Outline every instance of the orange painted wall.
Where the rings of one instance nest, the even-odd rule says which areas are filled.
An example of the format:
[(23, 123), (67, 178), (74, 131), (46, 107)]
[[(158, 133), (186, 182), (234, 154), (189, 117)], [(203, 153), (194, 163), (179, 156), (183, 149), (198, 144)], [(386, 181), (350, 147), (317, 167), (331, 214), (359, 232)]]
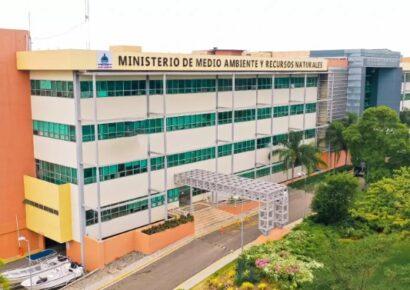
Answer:
[(135, 250), (134, 246), (135, 244), (135, 240), (134, 231), (130, 231), (120, 235), (104, 240), (104, 260), (106, 264), (119, 258)]
[(168, 229), (168, 230), (151, 235), (149, 235), (142, 233), (142, 229), (135, 231), (135, 248), (136, 250), (145, 254), (150, 254), (171, 244), (181, 239), (190, 235), (193, 235), (195, 231), (194, 222), (190, 222), (172, 229)]
[[(104, 265), (104, 247), (103, 242), (99, 242), (85, 235), (84, 239), (85, 249), (84, 247), (85, 255), (85, 268), (89, 271), (96, 269), (102, 268)], [(66, 253), (69, 258), (77, 263), (81, 263), (81, 250), (80, 243), (74, 241), (70, 241), (68, 246), (66, 249)]]
[[(346, 152), (344, 151), (343, 150), (340, 154), (339, 160), (337, 161), (336, 162), (335, 153), (333, 152), (323, 152), (322, 155), (322, 160), (327, 163), (327, 167), (323, 166), (320, 166), (321, 169), (332, 169), (336, 167), (344, 166), (345, 165), (346, 157)], [(349, 165), (351, 164), (350, 157), (351, 156), (348, 156), (347, 161), (347, 165)]]
[(347, 58), (334, 59), (330, 58), (332, 59), (328, 59), (328, 67), (331, 68), (341, 67), (342, 68), (347, 68), (348, 66), (348, 62)]
[(6, 259), (17, 256), (19, 252), (17, 241), (16, 220), (17, 215), (21, 232), (29, 238), (33, 250), (43, 247), (43, 243), (38, 235), (25, 230), (25, 215), (24, 206), (22, 202), (24, 198), (23, 175), (35, 176), (35, 169), (33, 147), (30, 90), (29, 72), (16, 71), (16, 51), (23, 51), (28, 49), (28, 31), (0, 29), (0, 148), (0, 258)]
[[(194, 223), (190, 222), (154, 235), (147, 235), (140, 232), (146, 227), (120, 234), (102, 241), (98, 241), (88, 236), (85, 237), (85, 266), (88, 271), (90, 271), (101, 268), (119, 258), (133, 251), (138, 251), (145, 254), (149, 254), (161, 249), (183, 238), (194, 234)], [(72, 240), (67, 248), (67, 256), (74, 261), (81, 263), (81, 254), (80, 243), (73, 241)]]

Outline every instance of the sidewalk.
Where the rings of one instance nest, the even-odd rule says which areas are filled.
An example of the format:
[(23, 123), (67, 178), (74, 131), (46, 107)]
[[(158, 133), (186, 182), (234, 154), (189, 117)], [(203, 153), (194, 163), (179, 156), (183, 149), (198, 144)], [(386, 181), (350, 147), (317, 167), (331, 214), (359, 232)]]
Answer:
[[(192, 288), (223, 267), (238, 258), (241, 253), (241, 249), (238, 249), (222, 258), (189, 279), (174, 288), (174, 290), (181, 289), (190, 289)], [(262, 235), (252, 242), (244, 246), (244, 250), (245, 250), (255, 245), (258, 245), (265, 242), (269, 240), (278, 240), (291, 231), (292, 228), (303, 221), (303, 219), (299, 219), (299, 220), (287, 225), (282, 229), (274, 229), (268, 237), (262, 236)]]

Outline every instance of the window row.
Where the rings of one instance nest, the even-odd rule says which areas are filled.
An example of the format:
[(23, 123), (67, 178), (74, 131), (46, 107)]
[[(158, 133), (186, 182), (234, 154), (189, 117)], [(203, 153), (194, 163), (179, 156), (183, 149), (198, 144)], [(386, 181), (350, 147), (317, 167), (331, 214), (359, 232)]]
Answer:
[(31, 80), (31, 95), (47, 96), (58, 97), (69, 98), (73, 98), (74, 94), (73, 93), (73, 81), (63, 81), (57, 80), (59, 81), (49, 80)]
[[(224, 79), (186, 79), (166, 80), (167, 90), (167, 94), (178, 94), (207, 92), (224, 91), (232, 91), (232, 78)], [(147, 80), (98, 80), (96, 83), (96, 91), (97, 97), (136, 96), (147, 94)], [(31, 94), (34, 95), (73, 98), (73, 81), (47, 80), (31, 80)], [(268, 77), (262, 77), (258, 78), (235, 78), (235, 90), (240, 91), (247, 90), (266, 89), (272, 89), (272, 78)], [(304, 76), (299, 76), (295, 77), (275, 77), (275, 89), (292, 88), (302, 88), (305, 84), (305, 80)], [(163, 80), (149, 80), (148, 87), (148, 92), (150, 95), (163, 94)], [(92, 81), (81, 81), (80, 86), (81, 98), (93, 98), (93, 86)], [(316, 87), (318, 78), (314, 75), (306, 78), (306, 87)]]
[[(134, 213), (148, 209), (148, 200), (147, 196), (133, 199), (123, 202), (119, 203), (119, 206), (108, 205), (101, 208), (101, 221), (103, 222), (111, 220), (116, 218)], [(86, 224), (87, 226), (98, 223), (98, 212), (94, 210), (87, 210), (85, 214), (86, 216)], [(164, 204), (164, 195), (157, 196), (151, 197), (151, 207), (154, 208), (160, 206)]]
[[(151, 161), (151, 171), (163, 169), (165, 158), (162, 156), (154, 158), (134, 161), (118, 164), (99, 167), (100, 181), (105, 181), (138, 174), (147, 172), (148, 168), (148, 162)], [(44, 180), (57, 184), (72, 183), (77, 185), (77, 173), (76, 169), (40, 160), (36, 160), (36, 170), (38, 178)], [(215, 147), (206, 148), (182, 153), (172, 154), (167, 156), (167, 167), (173, 167), (211, 159), (215, 158)], [(256, 141), (257, 148), (264, 148), (270, 145), (277, 145), (288, 140), (288, 134), (280, 134), (274, 136), (261, 138)], [(233, 143), (234, 154), (251, 151), (255, 150), (255, 139)], [(88, 184), (96, 182), (96, 168), (86, 168), (84, 171), (84, 183)], [(218, 145), (218, 156), (220, 157), (232, 154), (232, 144)], [(316, 129), (307, 129), (305, 132), (305, 138), (314, 138), (316, 134)]]
[[(149, 119), (138, 121), (131, 121), (102, 124), (98, 124), (99, 140), (103, 140), (110, 139), (135, 136), (139, 134), (147, 134), (164, 132), (164, 121), (161, 117), (156, 119)], [(216, 122), (216, 113), (206, 113), (202, 114), (181, 116), (167, 118), (167, 131), (172, 131), (205, 127), (210, 126), (214, 126)], [(33, 122), (33, 133), (36, 135), (62, 140), (75, 142), (75, 126), (35, 120)], [(279, 106), (273, 108), (273, 117), (289, 116), (289, 108), (291, 115), (316, 112), (316, 103), (308, 103), (304, 105), (302, 104), (287, 106)], [(241, 122), (252, 121), (256, 119), (256, 109), (247, 109), (234, 111), (236, 123)], [(83, 125), (83, 142), (94, 141), (94, 125)], [(232, 111), (218, 112), (218, 123), (219, 125), (232, 123)], [(257, 108), (258, 120), (271, 118), (272, 108), (268, 107), (266, 108)]]
[[(101, 209), (101, 218), (102, 222), (108, 221), (112, 219), (148, 209), (148, 196), (141, 197), (132, 199), (104, 206)], [(167, 191), (168, 203), (176, 202), (179, 201), (179, 197), (182, 195), (190, 195), (190, 190), (188, 186), (183, 186), (176, 188), (170, 189)], [(86, 210), (86, 224), (87, 226), (98, 223), (98, 212), (94, 210)], [(156, 196), (151, 197), (151, 207), (154, 208), (160, 206), (164, 204), (164, 194), (159, 194)], [(193, 196), (204, 193), (207, 191), (196, 188), (193, 188)]]
[[(33, 134), (35, 135), (42, 136), (50, 138), (57, 139), (74, 142), (76, 141), (75, 126), (50, 122), (35, 120), (33, 120)], [(93, 141), (95, 139), (94, 134), (94, 125), (82, 125), (82, 136), (83, 142)]]
[(58, 216), (59, 215), (59, 211), (46, 206), (30, 200), (26, 199), (24, 199), (23, 202), (24, 204), (32, 206), (42, 210)]
[(258, 178), (265, 176), (270, 175), (270, 174), (272, 170), (272, 174), (283, 171), (284, 170), (284, 166), (283, 163), (277, 163), (271, 166), (272, 169), (271, 170), (269, 166), (267, 167), (265, 167), (254, 170), (243, 172), (245, 173), (239, 173), (238, 175), (242, 177), (249, 178), (253, 179)]

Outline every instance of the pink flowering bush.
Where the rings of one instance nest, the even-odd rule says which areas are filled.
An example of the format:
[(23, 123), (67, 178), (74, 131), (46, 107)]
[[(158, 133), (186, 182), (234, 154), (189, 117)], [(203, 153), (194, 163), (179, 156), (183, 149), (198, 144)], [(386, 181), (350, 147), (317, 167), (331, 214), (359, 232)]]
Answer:
[(303, 255), (300, 247), (304, 246), (308, 237), (308, 233), (299, 230), (291, 233), (283, 239), (279, 241), (265, 243), (265, 244), (253, 247), (243, 253), (238, 260), (236, 278), (237, 285), (241, 285), (245, 280), (256, 284), (262, 280), (269, 281), (272, 285), (279, 283), (285, 289), (296, 289), (302, 284), (312, 282), (314, 278), (313, 271), (318, 268), (323, 267), (323, 265)]

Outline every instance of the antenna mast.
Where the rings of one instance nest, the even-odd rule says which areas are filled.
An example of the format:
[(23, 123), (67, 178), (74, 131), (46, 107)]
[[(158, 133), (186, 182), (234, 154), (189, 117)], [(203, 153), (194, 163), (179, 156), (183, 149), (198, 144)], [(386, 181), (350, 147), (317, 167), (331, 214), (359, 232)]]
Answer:
[(85, 0), (85, 23), (84, 21), (87, 31), (86, 48), (89, 49), (90, 49), (91, 44), (90, 41), (90, 21), (89, 23), (90, 17), (90, 7), (89, 0)]

